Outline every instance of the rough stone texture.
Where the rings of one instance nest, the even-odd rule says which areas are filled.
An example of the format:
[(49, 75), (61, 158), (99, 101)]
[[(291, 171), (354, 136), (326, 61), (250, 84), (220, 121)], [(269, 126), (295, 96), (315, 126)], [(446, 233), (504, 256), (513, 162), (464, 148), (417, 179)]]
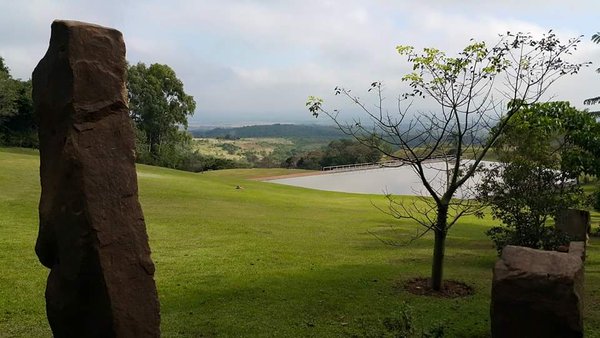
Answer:
[(496, 264), (493, 271), (491, 314), (492, 336), (496, 338), (512, 337), (533, 337), (558, 338), (583, 337), (582, 307), (583, 287), (583, 265), (581, 259), (575, 255), (549, 251), (544, 251), (521, 247), (508, 246), (503, 249), (501, 258)]
[(578, 257), (584, 262), (586, 257), (586, 249), (585, 242), (581, 241), (571, 241), (569, 245), (568, 253), (572, 255), (574, 255)]
[(560, 212), (555, 222), (558, 229), (566, 233), (575, 241), (587, 241), (591, 230), (590, 219), (590, 215), (589, 211), (573, 209), (567, 209)]
[(144, 219), (138, 199), (137, 180), (134, 161), (134, 134), (128, 114), (125, 80), (125, 47), (121, 33), (114, 29), (73, 21), (53, 21), (49, 49), (33, 72), (33, 96), (35, 109), (40, 121), (39, 135), (41, 164), (40, 169), (42, 191), (39, 207), (40, 224), (36, 250), (40, 262), (51, 270), (47, 281), (46, 298), (47, 315), (55, 337), (158, 337), (160, 317), (157, 293), (153, 277), (154, 265), (151, 259)]

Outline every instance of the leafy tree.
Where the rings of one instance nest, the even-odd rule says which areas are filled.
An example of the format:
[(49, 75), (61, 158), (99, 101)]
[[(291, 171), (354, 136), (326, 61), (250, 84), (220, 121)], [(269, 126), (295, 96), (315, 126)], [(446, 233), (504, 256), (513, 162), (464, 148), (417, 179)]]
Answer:
[(553, 249), (567, 238), (558, 232), (548, 221), (556, 216), (560, 210), (576, 206), (583, 202), (583, 191), (574, 183), (579, 174), (586, 173), (600, 164), (594, 155), (579, 147), (573, 138), (584, 133), (594, 132), (599, 124), (586, 112), (580, 111), (570, 106), (568, 102), (549, 102), (534, 104), (521, 108), (506, 125), (503, 132), (496, 141), (495, 150), (501, 165), (488, 171), (478, 188), (480, 201), (490, 204), (493, 216), (503, 222), (503, 226), (495, 226), (487, 233), (495, 243), (499, 252), (507, 244), (536, 248)]
[(34, 112), (32, 96), (32, 85), (31, 80), (26, 81), (16, 80), (17, 86), (17, 98), (16, 103), (17, 109), (16, 113), (7, 119), (5, 123), (5, 131), (4, 135), (6, 144), (12, 146), (36, 148), (39, 146), (38, 136), (37, 132), (38, 128), (38, 124)]
[(139, 63), (128, 68), (128, 82), (130, 114), (137, 128), (142, 132), (150, 155), (152, 159), (158, 160), (162, 147), (167, 144), (180, 141), (180, 127), (187, 128), (187, 118), (193, 114), (196, 104), (192, 96), (188, 95), (184, 92), (183, 84), (177, 77), (174, 71), (168, 65), (153, 64), (148, 67), (143, 63)]
[(578, 186), (565, 184), (561, 180), (562, 174), (558, 171), (543, 167), (534, 161), (530, 161), (523, 159), (518, 159), (489, 170), (479, 186), (480, 192), (479, 198), (490, 205), (493, 217), (502, 221), (503, 225), (493, 227), (486, 233), (494, 242), (499, 254), (506, 245), (513, 245), (524, 246), (539, 249), (553, 250), (568, 242), (568, 237), (557, 230), (548, 220), (557, 216), (559, 211), (576, 205), (581, 201), (582, 191)]
[[(355, 140), (346, 138), (331, 141), (326, 147), (316, 150), (305, 151), (301, 153), (290, 156), (284, 161), (280, 165), (287, 168), (297, 168), (318, 170), (323, 167), (360, 163), (371, 163), (379, 161), (383, 155), (377, 148), (369, 146)], [(378, 142), (378, 139), (373, 139), (368, 142)]]
[(9, 72), (8, 67), (4, 64), (4, 60), (0, 56), (0, 144), (12, 146), (29, 147), (37, 147), (38, 143), (37, 138), (37, 125), (34, 116), (31, 92), (31, 81), (22, 81), (17, 79), (13, 79)]
[(330, 142), (325, 150), (323, 157), (320, 162), (321, 167), (360, 163), (367, 163), (376, 162), (381, 159), (382, 154), (376, 147), (371, 147), (351, 139), (338, 139)]
[(3, 126), (4, 121), (5, 121), (10, 117), (16, 114), (18, 110), (17, 102), (18, 94), (18, 90), (17, 83), (12, 77), (7, 66), (6, 66), (2, 57), (0, 57), (0, 126)]
[(324, 150), (311, 150), (300, 154), (288, 157), (281, 165), (282, 167), (289, 168), (295, 168), (315, 170), (320, 170), (322, 167), (321, 163), (323, 159), (324, 155)]
[[(390, 158), (399, 160), (411, 166), (420, 179), (430, 198), (423, 197), (423, 204), (407, 204), (390, 196), (390, 214), (398, 218), (410, 218), (423, 227), (417, 238), (430, 231), (434, 232), (434, 245), (431, 278), (431, 288), (438, 291), (442, 288), (445, 245), (448, 232), (462, 215), (479, 212), (479, 205), (468, 199), (461, 200), (453, 197), (475, 173), (480, 163), (512, 117), (523, 107), (537, 102), (552, 84), (561, 76), (577, 73), (582, 65), (568, 62), (565, 57), (575, 49), (580, 40), (575, 38), (563, 43), (551, 31), (537, 40), (530, 35), (521, 33), (503, 35), (496, 45), (489, 47), (483, 42), (474, 42), (467, 46), (455, 57), (450, 57), (440, 50), (433, 48), (425, 48), (422, 53), (416, 53), (411, 46), (398, 46), (396, 50), (412, 64), (413, 72), (403, 77), (413, 89), (400, 96), (396, 104), (398, 111), (396, 116), (383, 107), (385, 99), (381, 83), (377, 82), (372, 83), (369, 91), (375, 94), (376, 103), (373, 109), (345, 88), (336, 88), (334, 93), (346, 97), (363, 111), (371, 123), (363, 124), (359, 119), (345, 123), (338, 110), (330, 111), (323, 108), (323, 99), (310, 96), (307, 104), (310, 112), (317, 116), (322, 113), (328, 116), (346, 133), (362, 141), (365, 135), (374, 135), (380, 139), (382, 144), (388, 144), (399, 151), (391, 153), (376, 143), (370, 143)], [(447, 169), (434, 178), (426, 174), (432, 159), (449, 150), (454, 149), (454, 156), (447, 159)], [(410, 102), (419, 97), (427, 98), (437, 105), (438, 110), (430, 113), (413, 113), (410, 109)], [(437, 179), (443, 180), (442, 184), (435, 185)], [(468, 158), (473, 159), (468, 164), (464, 160)], [(495, 124), (503, 116), (501, 124)]]
[(545, 102), (522, 107), (506, 126), (496, 142), (494, 149), (500, 161), (505, 163), (528, 160), (542, 167), (555, 169), (561, 172), (563, 179), (577, 179), (581, 174), (600, 175), (600, 153), (597, 149), (600, 144), (600, 123), (586, 111), (581, 111), (573, 107), (567, 102)]

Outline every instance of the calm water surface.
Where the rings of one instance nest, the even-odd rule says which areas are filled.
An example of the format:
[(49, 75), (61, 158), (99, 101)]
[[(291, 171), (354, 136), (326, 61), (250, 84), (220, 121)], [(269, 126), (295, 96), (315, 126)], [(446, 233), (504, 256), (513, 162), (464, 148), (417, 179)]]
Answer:
[[(276, 179), (268, 182), (321, 190), (353, 193), (374, 194), (415, 195), (428, 195), (419, 177), (410, 166), (406, 165), (401, 167), (391, 168), (385, 168), (320, 174), (308, 176)], [(426, 164), (426, 176), (436, 190), (441, 191), (445, 186), (447, 181), (446, 174), (447, 162), (435, 162)], [(455, 196), (461, 198), (466, 198), (472, 196), (472, 187), (481, 180), (479, 175), (474, 175)], [(486, 166), (493, 165), (493, 162), (484, 162), (480, 164)], [(464, 161), (462, 165), (466, 167), (470, 165), (470, 161)]]

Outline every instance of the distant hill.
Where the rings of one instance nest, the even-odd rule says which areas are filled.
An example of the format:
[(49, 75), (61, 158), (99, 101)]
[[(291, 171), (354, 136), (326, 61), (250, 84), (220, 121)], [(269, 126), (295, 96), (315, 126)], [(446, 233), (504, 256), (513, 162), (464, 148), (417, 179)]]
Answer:
[(217, 128), (209, 130), (195, 129), (189, 129), (194, 137), (221, 138), (248, 138), (271, 137), (296, 138), (313, 138), (334, 139), (348, 137), (339, 130), (333, 126), (308, 125), (286, 124), (274, 124), (270, 125), (256, 125), (240, 127), (224, 128)]

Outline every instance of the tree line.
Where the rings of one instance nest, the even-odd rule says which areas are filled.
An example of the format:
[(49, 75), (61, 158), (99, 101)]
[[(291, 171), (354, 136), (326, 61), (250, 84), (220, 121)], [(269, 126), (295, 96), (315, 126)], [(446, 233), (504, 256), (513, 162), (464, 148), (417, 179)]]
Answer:
[(272, 124), (270, 125), (256, 125), (239, 127), (225, 128), (216, 128), (209, 130), (191, 130), (192, 135), (196, 137), (219, 138), (231, 139), (242, 138), (284, 137), (289, 138), (313, 138), (336, 139), (346, 137), (339, 129), (332, 126), (307, 125), (285, 124)]
[(38, 148), (37, 123), (33, 113), (32, 88), (31, 80), (24, 81), (20, 79), (14, 79), (11, 74), (2, 57), (0, 57), (0, 145), (20, 147)]
[[(202, 156), (193, 150), (191, 135), (187, 131), (187, 120), (194, 112), (196, 104), (192, 96), (186, 94), (182, 83), (168, 65), (154, 64), (147, 66), (143, 63), (128, 65), (127, 80), (130, 113), (136, 134), (137, 162), (187, 170), (204, 170), (233, 165), (224, 160)], [(2, 56), (0, 58), (0, 145), (8, 146), (37, 148), (39, 144), (37, 132), (38, 124), (33, 108), (31, 80), (14, 79)]]

